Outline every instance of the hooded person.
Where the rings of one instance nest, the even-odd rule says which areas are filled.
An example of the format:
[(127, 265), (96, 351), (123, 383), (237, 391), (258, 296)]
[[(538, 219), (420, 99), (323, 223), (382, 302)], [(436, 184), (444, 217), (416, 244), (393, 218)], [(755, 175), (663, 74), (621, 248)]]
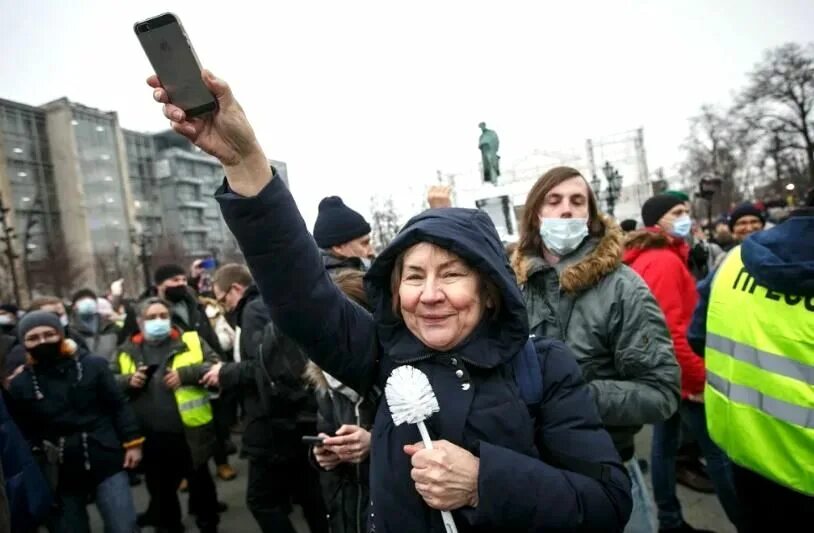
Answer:
[(118, 344), (118, 338), (121, 328), (100, 313), (97, 295), (91, 289), (81, 289), (72, 296), (72, 315), (70, 319), (70, 325), (73, 332), (82, 338), (91, 353), (112, 361)]
[(732, 461), (735, 487), (743, 508), (745, 531), (793, 531), (814, 521), (814, 435), (812, 427), (814, 344), (814, 248), (811, 244), (814, 233), (814, 197), (808, 197), (808, 206), (793, 211), (785, 221), (770, 229), (752, 234), (730, 252), (716, 273), (697, 287), (701, 296), (689, 335), (692, 344), (702, 344), (707, 380), (704, 397), (708, 429), (712, 439)]
[[(438, 508), (451, 510), (462, 531), (534, 531), (546, 528), (620, 530), (630, 511), (629, 481), (607, 434), (601, 427), (596, 408), (565, 345), (539, 340), (534, 346), (541, 370), (524, 377), (537, 380), (544, 390), (541, 403), (532, 406), (536, 427), (516, 386), (511, 361), (529, 343), (525, 308), (494, 226), (486, 213), (469, 209), (430, 210), (413, 218), (375, 261), (365, 280), (373, 314), (346, 298), (331, 281), (292, 198), (280, 179), (272, 178), (254, 197), (240, 197), (225, 187), (217, 194), (225, 219), (241, 245), (274, 323), (298, 342), (321, 369), (363, 396), (374, 386), (382, 387), (393, 368), (410, 363), (428, 375), (441, 409), (427, 421), (436, 450), (422, 450), (415, 425), (394, 425), (386, 400), (379, 402), (372, 433), (370, 527), (393, 532), (445, 531)], [(592, 476), (568, 470), (577, 464), (593, 466), (604, 474)], [(277, 227), (274, 233), (257, 233), (257, 227)]]
[[(711, 286), (717, 272), (717, 268), (725, 259), (726, 255), (718, 263), (697, 285), (697, 302), (688, 331), (688, 340), (694, 352), (703, 358), (705, 349), (706, 337), (706, 320)], [(752, 203), (741, 203), (729, 215), (726, 221), (727, 226), (731, 233), (731, 246), (725, 249), (729, 252), (747, 240), (750, 236), (760, 234), (765, 226), (765, 215)], [(801, 212), (806, 213), (805, 209), (797, 212), (798, 217)]]
[(341, 198), (337, 196), (329, 196), (320, 201), (318, 214), (313, 233), (316, 242), (322, 252), (323, 261), (327, 270), (331, 271), (348, 268), (364, 271), (368, 269), (373, 253), (370, 237), (371, 227), (361, 214), (346, 206)]
[(629, 528), (646, 527), (654, 519), (643, 476), (635, 459), (634, 437), (644, 424), (658, 423), (668, 418), (676, 411), (680, 397), (680, 374), (662, 312), (644, 281), (622, 261), (624, 235), (612, 220), (599, 212), (593, 192), (578, 170), (568, 167), (555, 167), (542, 175), (529, 192), (520, 226), (522, 236), (517, 250), (512, 257), (512, 264), (525, 301), (531, 334), (560, 339), (571, 348), (591, 390), (601, 417), (634, 481), (634, 506)]
[(90, 353), (65, 337), (63, 327), (57, 314), (36, 310), (24, 316), (19, 325), (18, 335), (28, 354), (28, 361), (23, 371), (12, 379), (9, 386), (12, 411), (25, 437), (39, 450), (55, 450), (46, 454), (52, 467), (55, 498), (58, 502), (48, 526), (57, 531), (88, 530), (87, 501), (93, 494), (107, 531), (131, 533), (136, 527), (136, 515), (125, 468), (135, 468), (140, 462), (143, 439), (132, 411), (115, 382), (106, 360)]
[(660, 531), (677, 533), (697, 531), (684, 521), (680, 504), (676, 495), (675, 472), (682, 420), (698, 443), (707, 462), (707, 470), (723, 507), (733, 524), (740, 525), (740, 509), (732, 482), (731, 466), (727, 458), (709, 438), (704, 414), (703, 395), (705, 381), (704, 360), (693, 352), (687, 339), (687, 331), (696, 303), (695, 281), (687, 266), (690, 248), (686, 241), (692, 226), (686, 203), (676, 195), (663, 194), (650, 197), (642, 206), (642, 218), (646, 228), (627, 235), (623, 261), (640, 275), (650, 289), (665, 317), (681, 372), (682, 401), (679, 411), (665, 421), (654, 424), (652, 452), (652, 471), (654, 495), (658, 508)]
[[(270, 166), (243, 111), (226, 83), (204, 70), (203, 80), (219, 101), (218, 110), (199, 121), (185, 121), (183, 111), (170, 104), (156, 77), (150, 79), (155, 99), (165, 104), (167, 116), (175, 117), (172, 127), (218, 158), (227, 171), (227, 181), (217, 194), (224, 218), (241, 247), (275, 325), (294, 339), (321, 368), (362, 395), (375, 385), (383, 386), (394, 367), (412, 364), (427, 374), (441, 409), (427, 420), (435, 449), (421, 449), (419, 430), (412, 424), (395, 425), (386, 400), (379, 403), (372, 433), (370, 529), (393, 532), (446, 531), (439, 509), (451, 511), (463, 531), (537, 531), (547, 529), (582, 529), (618, 531), (630, 516), (630, 482), (596, 411), (596, 407), (566, 346), (542, 338), (531, 343), (522, 299), (493, 223), (484, 212), (467, 209), (435, 209), (413, 218), (374, 263), (366, 279), (366, 291), (374, 310), (372, 314), (346, 298), (331, 281), (320, 254), (286, 186)], [(521, 397), (520, 381), (530, 394)]]

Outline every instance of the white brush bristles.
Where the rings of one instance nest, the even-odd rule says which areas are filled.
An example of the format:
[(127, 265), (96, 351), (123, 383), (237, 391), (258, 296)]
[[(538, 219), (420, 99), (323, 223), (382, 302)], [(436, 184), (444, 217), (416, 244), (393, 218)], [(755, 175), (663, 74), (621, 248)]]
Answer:
[(386, 382), (385, 394), (394, 424), (399, 425), (404, 423), (415, 424), (422, 422), (428, 418), (434, 413), (439, 411), (440, 407), (427, 377), (424, 373), (412, 366), (407, 365), (395, 368)]

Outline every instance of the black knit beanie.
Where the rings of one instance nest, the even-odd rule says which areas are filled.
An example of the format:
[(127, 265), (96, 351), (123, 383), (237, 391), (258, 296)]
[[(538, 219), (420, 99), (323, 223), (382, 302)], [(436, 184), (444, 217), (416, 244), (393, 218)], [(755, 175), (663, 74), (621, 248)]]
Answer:
[(33, 311), (25, 315), (18, 324), (17, 329), (18, 338), (20, 342), (24, 342), (24, 338), (28, 332), (37, 327), (44, 326), (52, 327), (62, 336), (64, 330), (59, 318), (55, 313), (44, 311)]
[(754, 216), (760, 219), (765, 226), (765, 215), (756, 207), (750, 203), (743, 203), (736, 207), (729, 216), (728, 223), (730, 230), (734, 230), (734, 226), (737, 220), (745, 216)]
[(685, 203), (682, 199), (675, 195), (669, 194), (659, 194), (648, 199), (642, 207), (642, 219), (645, 227), (649, 227), (657, 225), (658, 221), (669, 211), (675, 206)]
[(323, 198), (319, 205), (319, 211), (313, 234), (318, 246), (323, 249), (328, 249), (336, 245), (340, 245), (371, 233), (371, 227), (361, 214), (346, 206), (340, 197), (336, 196)]
[(625, 232), (631, 232), (636, 230), (637, 225), (637, 221), (633, 219), (626, 219), (621, 221), (620, 225), (621, 229)]
[(175, 264), (167, 264), (158, 267), (154, 274), (154, 282), (156, 286), (161, 285), (165, 281), (171, 278), (181, 275), (186, 275), (187, 273), (183, 267)]

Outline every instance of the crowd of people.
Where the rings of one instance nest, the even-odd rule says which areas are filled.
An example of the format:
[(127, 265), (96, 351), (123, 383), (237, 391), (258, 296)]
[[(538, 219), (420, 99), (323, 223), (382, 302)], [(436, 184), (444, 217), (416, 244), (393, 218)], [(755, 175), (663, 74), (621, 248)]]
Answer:
[[(641, 227), (603, 215), (588, 182), (575, 168), (557, 167), (545, 173), (530, 190), (522, 216), (520, 242), (507, 248), (485, 212), (451, 207), (449, 194), (433, 189), (429, 209), (408, 221), (393, 241), (374, 257), (368, 221), (333, 195), (322, 200), (314, 230), (309, 233), (288, 190), (269, 165), (244, 114), (226, 84), (205, 71), (204, 81), (219, 101), (219, 110), (205, 119), (186, 120), (153, 77), (149, 82), (176, 130), (225, 164), (226, 179), (216, 195), (225, 219), (244, 253), (246, 264), (161, 266), (154, 270), (153, 287), (135, 297), (117, 280), (103, 296), (82, 288), (67, 303), (56, 297), (37, 297), (24, 313), (10, 305), (0, 307), (3, 394), (0, 410), (2, 469), (0, 531), (89, 532), (87, 505), (96, 504), (107, 532), (184, 531), (181, 492), (200, 532), (215, 532), (227, 506), (219, 501), (211, 467), (220, 480), (233, 481), (231, 430), (241, 428), (240, 454), (248, 460), (245, 501), (261, 532), (293, 532), (291, 505), (299, 504), (311, 532), (526, 531), (557, 530), (692, 532), (677, 496), (677, 482), (714, 492), (733, 527), (742, 532), (809, 530), (814, 510), (814, 191), (788, 219), (769, 229), (765, 211), (755, 204), (738, 205), (706, 231), (692, 218), (689, 197), (675, 190), (653, 196), (641, 206)], [(386, 385), (393, 369), (409, 364), (427, 376), (439, 408), (426, 422), (430, 448), (414, 425), (394, 423)], [(651, 457), (638, 455), (633, 440), (645, 424), (653, 426)], [(131, 489), (140, 482), (147, 487), (149, 506), (136, 510)]]

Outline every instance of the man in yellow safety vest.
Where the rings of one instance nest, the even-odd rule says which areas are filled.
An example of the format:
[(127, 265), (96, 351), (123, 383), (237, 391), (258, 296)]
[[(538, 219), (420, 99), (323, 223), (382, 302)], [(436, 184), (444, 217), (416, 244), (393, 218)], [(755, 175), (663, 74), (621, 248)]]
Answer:
[(744, 526), (755, 531), (793, 531), (814, 527), (814, 194), (809, 194), (809, 207), (795, 211), (787, 221), (771, 229), (751, 236), (731, 251), (717, 272), (710, 286), (698, 285), (702, 296), (709, 290), (706, 322), (690, 332), (691, 342), (704, 341), (707, 378), (704, 398), (710, 436), (734, 462), (734, 482), (745, 515)]
[(206, 464), (214, 450), (215, 438), (210, 393), (198, 383), (217, 357), (212, 349), (192, 330), (183, 333), (172, 326), (169, 305), (159, 298), (152, 297), (140, 303), (138, 309), (138, 322), (141, 332), (133, 336), (121, 346), (113, 368), (119, 375), (119, 382), (129, 397), (149, 444), (145, 444), (143, 465), (150, 502), (148, 510), (139, 517), (139, 526), (150, 526), (169, 531), (183, 531), (181, 510), (176, 490), (182, 479), (187, 479), (191, 498), (198, 502), (197, 524), (201, 532), (217, 532), (218, 517), (216, 488)]

